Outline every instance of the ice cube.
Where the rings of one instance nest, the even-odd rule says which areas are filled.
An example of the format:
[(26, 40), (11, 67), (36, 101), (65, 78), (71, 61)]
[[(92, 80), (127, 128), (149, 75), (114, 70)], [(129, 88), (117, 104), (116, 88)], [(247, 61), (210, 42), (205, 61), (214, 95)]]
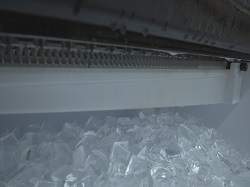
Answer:
[(79, 145), (73, 153), (73, 167), (78, 168), (82, 168), (88, 156), (86, 150), (85, 152), (84, 147), (85, 146), (81, 145), (80, 146)]
[(197, 142), (197, 146), (198, 146), (205, 150), (206, 151), (208, 151), (214, 143), (214, 140), (212, 139), (210, 139), (206, 137), (206, 138), (202, 135), (201, 135)]
[(211, 150), (211, 151), (206, 154), (208, 154), (207, 163), (211, 169), (214, 175), (220, 178), (223, 178), (223, 180), (226, 180), (232, 176), (232, 172), (228, 166), (223, 162), (222, 162), (220, 157), (218, 156), (218, 152), (215, 150)]
[(45, 142), (41, 144), (39, 148), (39, 153), (41, 156), (43, 163), (50, 169), (54, 169), (60, 166), (65, 165), (71, 164), (72, 160), (72, 153), (70, 148), (68, 144), (64, 143), (55, 143), (49, 142), (47, 143)]
[(158, 129), (160, 130), (153, 129), (150, 127), (146, 127), (148, 128), (145, 128), (139, 131), (139, 134), (141, 139), (139, 139), (139, 144), (138, 144), (141, 149), (146, 146), (148, 149), (152, 149), (153, 147), (160, 146), (159, 144), (161, 143), (160, 136), (160, 131), (162, 130)]
[(131, 155), (131, 154), (128, 150), (128, 142), (126, 141), (122, 142), (115, 142), (113, 145), (110, 156), (110, 160), (114, 160), (125, 163), (128, 162)]
[(18, 142), (17, 138), (15, 137), (14, 133), (11, 133), (1, 138), (0, 139), (0, 143), (2, 144), (3, 150), (3, 151), (15, 153), (19, 153), (20, 150), (18, 149), (20, 148)]
[(152, 187), (153, 185), (153, 180), (150, 174), (151, 173), (148, 174), (144, 177), (140, 179), (141, 181), (141, 186), (144, 187)]
[(120, 117), (122, 118), (118, 118), (117, 123), (118, 123), (118, 127), (124, 132), (125, 132), (130, 128), (132, 127), (132, 122), (130, 118)]
[(212, 174), (211, 170), (209, 166), (205, 164), (201, 164), (200, 162), (196, 161), (192, 161), (191, 164), (190, 169), (192, 173), (194, 173), (198, 180), (202, 181), (203, 182), (207, 182), (211, 180), (211, 176)]
[(109, 128), (108, 124), (106, 124), (104, 125), (98, 129), (98, 130), (96, 134), (98, 137), (98, 138), (102, 138), (107, 136), (107, 135), (111, 133), (109, 132), (113, 129), (111, 128)]
[(61, 125), (59, 124), (58, 124), (55, 118), (49, 118), (51, 119), (46, 119), (42, 124), (42, 131), (43, 131), (49, 134), (51, 133), (52, 134), (56, 134), (57, 132), (59, 127), (62, 127), (58, 125)]
[(189, 161), (185, 159), (180, 156), (176, 157), (175, 157), (169, 161), (168, 170), (174, 177), (175, 178), (179, 179), (188, 178), (189, 176), (188, 170), (187, 167), (189, 163)]
[[(155, 155), (151, 153), (150, 153), (146, 146), (142, 149), (141, 149), (137, 156), (142, 159), (146, 160), (148, 162), (152, 163), (156, 163), (160, 161), (159, 158), (160, 157)], [(165, 150), (164, 151), (165, 153)]]
[(41, 132), (42, 128), (42, 126), (38, 124), (32, 124), (28, 126), (27, 132), (30, 132), (37, 133)]
[(174, 117), (173, 118), (175, 122), (175, 124), (180, 125), (178, 124), (183, 124), (185, 121), (185, 119), (179, 115), (178, 111), (177, 113), (173, 114), (174, 113), (167, 113), (172, 115), (170, 116)]
[(125, 172), (126, 175), (132, 174), (142, 176), (143, 176), (147, 174), (145, 173), (150, 171), (151, 163), (146, 161), (147, 160), (142, 159), (139, 157), (135, 155), (131, 155), (133, 156), (131, 157)]
[(160, 125), (164, 125), (173, 126), (175, 123), (173, 117), (172, 117), (168, 114), (162, 114), (164, 113), (160, 114), (160, 116), (158, 117), (156, 122)]
[(82, 187), (85, 185), (82, 185), (82, 181), (84, 178), (84, 174), (78, 170), (75, 170), (73, 171), (65, 177), (65, 180), (64, 187)]
[(51, 179), (55, 182), (59, 184), (62, 184), (65, 178), (70, 172), (72, 169), (72, 167), (67, 165), (62, 165), (64, 166), (61, 166), (51, 173)]
[(118, 124), (122, 126), (131, 125), (131, 119), (129, 118), (124, 117), (120, 117), (120, 119), (119, 117), (117, 121), (118, 123)]
[(116, 141), (117, 133), (118, 132), (113, 132), (107, 136), (103, 137), (105, 138), (100, 139), (101, 145), (111, 145)]
[(93, 117), (90, 117), (87, 121), (85, 125), (85, 129), (88, 131), (92, 131), (96, 132), (102, 127), (104, 123), (103, 121), (96, 118), (92, 116)]
[(141, 119), (145, 119), (146, 117), (141, 111), (139, 114), (139, 118)]
[(248, 172), (241, 173), (232, 177), (232, 185), (234, 186), (241, 187), (245, 187), (249, 186), (250, 182), (250, 171), (246, 171)]
[(5, 182), (1, 181), (0, 182), (0, 187), (7, 187), (7, 184)]
[(106, 174), (102, 174), (96, 177), (92, 180), (92, 184), (91, 187), (116, 187), (115, 182), (111, 182), (107, 175)]
[(117, 184), (117, 187), (130, 187), (134, 186), (132, 187), (137, 187), (142, 186), (142, 181), (139, 181), (141, 180), (133, 175), (129, 175), (119, 181)]
[(20, 184), (25, 183), (31, 179), (32, 178), (38, 178), (38, 179), (43, 177), (48, 171), (48, 170), (43, 164), (37, 163), (33, 163), (31, 164), (26, 166), (23, 171), (22, 171), (17, 175), (9, 181), (8, 185), (11, 186), (15, 186), (16, 184)]
[(106, 155), (101, 151), (97, 150), (92, 150), (91, 154), (90, 154), (85, 163), (84, 166), (85, 169), (93, 170), (94, 173), (98, 176), (102, 173), (107, 172), (108, 166), (108, 159)]
[(115, 117), (107, 116), (105, 119), (105, 126), (107, 124), (109, 128), (113, 128), (111, 127), (116, 128), (117, 126), (117, 118)]
[(59, 184), (55, 182), (43, 180), (39, 180), (39, 182), (38, 180), (34, 187), (59, 187)]
[(24, 164), (29, 161), (31, 161), (37, 159), (41, 156), (39, 153), (39, 145), (32, 145), (28, 147), (26, 147), (26, 148), (22, 150), (21, 156), (21, 160), (23, 164)]
[(189, 127), (183, 124), (180, 124), (177, 130), (177, 133), (178, 137), (186, 137), (184, 138), (190, 139), (192, 132), (190, 128), (187, 128)]
[(132, 128), (130, 129), (126, 132), (124, 140), (129, 142), (131, 146), (132, 145), (137, 144), (142, 140), (142, 136), (138, 136), (138, 133), (136, 129)]
[(85, 132), (82, 136), (82, 139), (77, 143), (76, 148), (81, 145), (83, 145), (86, 150), (86, 152), (87, 150), (89, 155), (90, 153), (93, 149), (100, 149), (100, 145), (98, 139), (98, 138), (95, 132), (91, 131), (89, 131)]
[(163, 148), (165, 150), (168, 157), (171, 158), (178, 156), (180, 153), (180, 148), (178, 144), (178, 138), (175, 136), (173, 136), (169, 141), (165, 142), (159, 147), (160, 149), (158, 150), (161, 150)]
[(178, 139), (178, 143), (183, 152), (187, 152), (191, 149), (193, 148), (193, 143), (189, 141), (186, 137), (182, 137)]
[[(190, 185), (190, 187), (195, 185), (191, 185), (187, 180), (183, 179), (174, 179), (172, 180), (171, 181), (170, 186), (173, 187), (189, 187)], [(163, 186), (165, 186), (164, 184)]]
[(111, 148), (113, 145), (115, 141), (122, 141), (124, 138), (123, 132), (121, 132), (121, 130), (117, 127), (114, 132), (113, 132), (109, 135), (101, 139), (100, 140), (100, 144), (102, 148), (106, 153), (110, 153), (111, 149)]
[(81, 128), (79, 127), (78, 127), (77, 123), (71, 123), (73, 124), (67, 123), (65, 123), (60, 133), (56, 136), (59, 136), (57, 137), (60, 142), (64, 142), (68, 144), (72, 147), (74, 147), (79, 140), (79, 136), (81, 132)]
[(125, 174), (126, 167), (131, 155), (130, 151), (128, 151), (128, 142), (115, 142), (112, 148), (110, 155), (110, 162), (108, 172), (110, 176), (116, 180), (116, 178), (119, 178)]
[(24, 149), (33, 145), (37, 145), (44, 141), (54, 141), (54, 139), (55, 135), (51, 135), (51, 134), (44, 131), (40, 131), (42, 132), (31, 132), (25, 133), (21, 140), (20, 141), (20, 147), (21, 151)]
[(18, 160), (16, 154), (12, 152), (7, 152), (0, 149), (0, 180), (2, 180), (17, 169), (18, 167)]
[(216, 187), (214, 186), (219, 187), (223, 187), (227, 186), (225, 182), (222, 180), (224, 179), (216, 176), (213, 176), (212, 179), (212, 181), (205, 186), (210, 187)]
[(156, 163), (158, 164), (154, 164), (151, 169), (150, 172), (153, 179), (160, 180), (160, 181), (165, 180), (170, 180), (173, 176), (171, 172), (169, 170), (167, 166), (167, 165), (160, 163)]
[(196, 147), (191, 149), (190, 149), (188, 153), (184, 155), (187, 155), (183, 157), (185, 157), (185, 158), (189, 160), (198, 161), (204, 163), (206, 162), (206, 152), (202, 149), (200, 147)]
[(22, 183), (10, 185), (7, 185), (7, 187), (34, 187), (34, 184), (32, 184), (28, 182), (24, 183)]
[(246, 162), (240, 153), (234, 149), (232, 149), (228, 151), (226, 155), (220, 155), (225, 158), (222, 159), (221, 157), (222, 161), (227, 165), (228, 165), (233, 173), (236, 174), (242, 173), (248, 170), (249, 169), (247, 164)]

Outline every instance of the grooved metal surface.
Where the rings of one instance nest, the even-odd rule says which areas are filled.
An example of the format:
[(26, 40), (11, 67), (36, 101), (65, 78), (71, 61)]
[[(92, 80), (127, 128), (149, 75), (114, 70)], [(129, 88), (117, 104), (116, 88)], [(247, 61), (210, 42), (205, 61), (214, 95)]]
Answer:
[(31, 36), (0, 34), (0, 66), (43, 67), (66, 67), (89, 68), (136, 68), (167, 69), (171, 68), (176, 69), (211, 68), (218, 68), (225, 69), (227, 61), (221, 58), (197, 55), (193, 55), (182, 53), (175, 53), (167, 51), (145, 48), (141, 48), (130, 46), (84, 41), (70, 40), (65, 39)]
[[(250, 50), (250, 24), (249, 1), (245, 0), (151, 0), (79, 0), (75, 1), (61, 0), (2, 0), (0, 3), (0, 25), (2, 32), (7, 32), (27, 34), (35, 34), (52, 35), (56, 36), (63, 35), (67, 37), (84, 37), (113, 39), (113, 41), (121, 41), (125, 43), (133, 38), (137, 43), (147, 41), (152, 44), (151, 36), (159, 37), (161, 39), (154, 38), (156, 45), (164, 39), (172, 39), (176, 40), (170, 45), (175, 45), (177, 41), (182, 41), (189, 44), (198, 44), (203, 47), (193, 49), (201, 50), (209, 52), (214, 48), (213, 53), (218, 53), (226, 55), (236, 54), (239, 59), (249, 60)], [(90, 29), (91, 25), (100, 26), (107, 29), (107, 33), (104, 29)], [(6, 11), (11, 14), (1, 14), (1, 11)], [(131, 37), (131, 32), (138, 34)], [(163, 47), (169, 45), (164, 42)], [(184, 49), (190, 49), (190, 45)], [(23, 17), (22, 14), (28, 15)], [(36, 15), (39, 19), (35, 19)], [(78, 27), (75, 23), (79, 23)], [(210, 48), (203, 48), (205, 46)]]

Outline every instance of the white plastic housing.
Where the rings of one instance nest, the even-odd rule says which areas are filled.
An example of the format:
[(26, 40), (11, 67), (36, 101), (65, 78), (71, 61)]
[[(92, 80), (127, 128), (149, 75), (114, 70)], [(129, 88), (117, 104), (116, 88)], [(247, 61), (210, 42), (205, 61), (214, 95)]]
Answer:
[(238, 64), (233, 64), (230, 70), (222, 69), (181, 69), (177, 70), (135, 69), (73, 69), (59, 68), (12, 68), (5, 67), (0, 68), (0, 114), (25, 113), (63, 112), (74, 111), (87, 111), (106, 110), (129, 109), (148, 108), (197, 105), (224, 103), (238, 103), (240, 96), (242, 77), (242, 72), (239, 71)]

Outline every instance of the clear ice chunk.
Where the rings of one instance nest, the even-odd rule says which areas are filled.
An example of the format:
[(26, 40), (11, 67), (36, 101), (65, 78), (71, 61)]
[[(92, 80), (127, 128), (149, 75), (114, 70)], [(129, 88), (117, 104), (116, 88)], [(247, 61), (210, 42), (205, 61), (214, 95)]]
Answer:
[(207, 181), (211, 180), (211, 176), (212, 174), (211, 170), (209, 166), (205, 164), (201, 164), (200, 162), (194, 161), (190, 163), (192, 164), (191, 165), (190, 168), (192, 173), (194, 173), (197, 179), (203, 182), (207, 182)]
[(134, 186), (136, 187), (139, 186), (143, 186), (141, 185), (142, 181), (139, 181), (141, 180), (133, 175), (129, 175), (119, 181), (117, 184), (117, 187), (128, 187), (132, 186), (130, 187)]
[(128, 150), (128, 142), (126, 141), (122, 142), (115, 142), (113, 145), (110, 156), (110, 160), (115, 160), (120, 162), (124, 162), (125, 163), (129, 161), (131, 154)]
[(178, 137), (186, 137), (184, 138), (190, 139), (192, 133), (191, 129), (186, 126), (187, 125), (181, 124), (180, 124), (177, 130), (177, 133)]
[(175, 123), (173, 117), (172, 118), (170, 114), (163, 114), (163, 113), (158, 117), (156, 122), (160, 125), (166, 125), (171, 126), (175, 125)]
[(246, 171), (248, 172), (241, 173), (232, 177), (232, 185), (234, 186), (241, 187), (245, 187), (249, 186), (250, 182), (250, 171)]
[(212, 178), (211, 182), (206, 185), (206, 186), (211, 187), (223, 187), (228, 186), (230, 185), (226, 185), (226, 184), (223, 179), (224, 178), (220, 178), (220, 177), (215, 176), (213, 177)]
[(167, 165), (160, 163), (160, 164), (158, 163), (156, 164), (154, 164), (151, 169), (150, 172), (153, 179), (160, 180), (160, 181), (165, 180), (171, 180), (173, 177), (172, 173), (167, 166)]
[(79, 145), (73, 153), (73, 167), (78, 168), (83, 168), (83, 167), (88, 155), (87, 156), (87, 152), (84, 150), (84, 146), (82, 145), (80, 145), (80, 147)]
[(54, 170), (56, 168), (60, 166), (65, 165), (71, 164), (72, 160), (72, 153), (69, 145), (65, 143), (58, 143), (48, 142), (45, 142), (41, 143), (38, 149), (38, 154), (41, 159), (41, 160), (47, 168)]
[(167, 143), (163, 146), (159, 148), (163, 148), (166, 152), (166, 153), (169, 158), (173, 158), (179, 155), (180, 153), (180, 148), (178, 144), (178, 138), (175, 136), (174, 136), (167, 142), (163, 142), (165, 143)]
[(101, 139), (100, 138), (100, 143), (103, 148), (104, 146), (106, 151), (107, 151), (109, 150), (110, 152), (109, 148), (111, 148), (113, 144), (116, 140), (117, 136), (117, 134), (118, 133), (114, 132), (110, 134), (109, 135), (104, 137)]
[(85, 132), (82, 136), (82, 139), (77, 143), (76, 148), (82, 145), (84, 147), (84, 151), (85, 150), (87, 155), (88, 155), (92, 152), (91, 151), (95, 149), (98, 150), (101, 148), (100, 145), (98, 138), (95, 132), (91, 131), (89, 131)]
[(99, 137), (97, 138), (103, 138), (110, 134), (110, 129), (111, 129), (113, 128), (109, 128), (108, 124), (106, 124), (104, 125), (98, 129), (97, 133), (95, 134)]
[(7, 184), (1, 181), (0, 182), (0, 187), (7, 187)]
[(150, 169), (151, 165), (152, 164), (146, 161), (147, 160), (142, 159), (139, 157), (135, 155), (132, 155), (132, 156), (129, 162), (125, 172), (126, 175), (132, 174), (142, 176), (146, 175), (146, 171), (147, 173)]
[(132, 127), (132, 122), (130, 118), (120, 117), (122, 118), (118, 118), (117, 123), (118, 124), (120, 129), (124, 132), (125, 132)]
[(100, 141), (100, 145), (102, 148), (106, 153), (110, 153), (112, 147), (114, 143), (114, 142), (118, 141), (122, 141), (124, 139), (124, 135), (122, 131), (117, 127), (113, 132), (105, 137), (101, 138), (99, 141)]
[(32, 161), (41, 157), (41, 155), (39, 153), (39, 144), (35, 145), (32, 145), (23, 149), (21, 155), (21, 160), (23, 164), (28, 163), (26, 162)]
[(178, 113), (156, 114), (149, 116), (139, 113), (138, 117), (131, 118), (123, 117), (118, 118), (107, 116), (104, 121), (92, 117), (81, 127), (75, 123), (65, 123), (61, 129), (52, 121), (48, 121), (41, 125), (30, 125), (22, 135), (16, 130), (6, 134), (0, 138), (0, 182), (0, 187), (90, 187), (119, 187), (138, 186), (142, 187), (189, 186), (249, 186), (249, 177), (250, 159), (245, 158), (225, 140), (221, 139), (220, 134), (216, 130), (205, 127), (200, 121), (193, 117), (182, 118)]
[(196, 147), (191, 149), (190, 149), (188, 153), (185, 154), (184, 158), (188, 159), (189, 160), (202, 162), (202, 163), (206, 162), (206, 152), (202, 149), (200, 147)]
[(84, 185), (82, 185), (82, 181), (84, 180), (84, 176), (83, 173), (78, 170), (74, 170), (65, 177), (64, 187), (84, 187)]
[(110, 162), (108, 172), (111, 177), (115, 180), (117, 179), (115, 178), (119, 178), (125, 175), (125, 171), (131, 155), (130, 151), (128, 149), (128, 142), (115, 142), (111, 150), (110, 157)]
[(67, 165), (62, 165), (64, 166), (61, 166), (51, 173), (51, 179), (55, 182), (59, 184), (63, 184), (65, 177), (69, 174), (72, 169), (72, 167)]
[(111, 127), (116, 128), (117, 126), (118, 121), (116, 117), (107, 116), (105, 119), (105, 122), (104, 122), (106, 126), (107, 124), (109, 128), (113, 128)]
[(103, 173), (107, 172), (108, 168), (108, 159), (106, 155), (101, 151), (97, 150), (93, 150), (89, 156), (88, 157), (84, 165), (84, 168), (87, 169), (92, 170), (98, 177), (103, 171)]
[(103, 120), (100, 120), (92, 116), (92, 117), (89, 118), (85, 125), (85, 129), (88, 131), (92, 131), (96, 132), (102, 127), (104, 123)]
[(79, 136), (81, 132), (81, 128), (75, 123), (69, 124), (71, 123), (65, 123), (60, 133), (58, 133), (57, 137), (60, 142), (63, 142), (68, 144), (72, 147), (74, 147), (79, 140)]
[(138, 157), (142, 159), (148, 161), (146, 162), (157, 163), (159, 161), (158, 158), (149, 152), (146, 146), (142, 149), (141, 150), (137, 155)]
[(14, 134), (15, 133), (11, 133), (6, 136), (1, 138), (0, 137), (0, 141), (3, 147), (3, 150), (7, 152), (18, 152), (19, 150), (19, 145), (17, 139)]
[(130, 130), (126, 130), (128, 131), (126, 132), (124, 140), (127, 141), (129, 141), (130, 145), (138, 144), (141, 140), (142, 142), (143, 137), (138, 135), (138, 131), (135, 129), (128, 129)]
[(189, 176), (188, 172), (187, 167), (189, 163), (189, 161), (185, 159), (180, 156), (176, 157), (175, 157), (171, 160), (169, 162), (168, 168), (170, 172), (171, 172), (174, 177), (175, 178), (180, 179), (187, 178)]
[(141, 111), (139, 114), (139, 118), (141, 119), (145, 119), (146, 117)]
[(186, 137), (182, 137), (178, 139), (178, 143), (183, 152), (187, 152), (191, 149), (193, 148), (193, 143), (189, 141)]
[(23, 171), (9, 181), (8, 185), (10, 186), (14, 186), (18, 184), (22, 184), (27, 182), (31, 179), (33, 178), (37, 178), (38, 179), (43, 177), (48, 171), (48, 169), (42, 164), (36, 163), (38, 164), (34, 163), (33, 164), (27, 165)]
[(227, 165), (234, 174), (237, 174), (245, 172), (248, 170), (248, 166), (246, 162), (240, 153), (235, 150), (236, 149), (232, 149), (228, 151), (226, 155), (223, 155), (218, 153), (218, 155), (224, 164)]
[(0, 180), (3, 180), (5, 178), (17, 169), (18, 169), (18, 160), (15, 153), (7, 152), (0, 149)]
[(39, 180), (39, 182), (38, 180), (34, 186), (35, 187), (59, 187), (59, 184), (55, 182), (43, 180)]
[(221, 159), (218, 152), (216, 150), (212, 150), (207, 154), (209, 155), (207, 159), (207, 163), (211, 169), (214, 175), (220, 178), (224, 178), (225, 180), (229, 178), (231, 178), (232, 174), (233, 174), (229, 167), (222, 161), (221, 160)]

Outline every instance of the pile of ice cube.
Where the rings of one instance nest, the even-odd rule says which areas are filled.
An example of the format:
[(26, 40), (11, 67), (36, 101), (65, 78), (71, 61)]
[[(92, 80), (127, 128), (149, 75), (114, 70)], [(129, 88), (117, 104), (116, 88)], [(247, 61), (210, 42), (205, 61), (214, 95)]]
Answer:
[(245, 186), (249, 185), (249, 168), (247, 164), (247, 160), (238, 152), (229, 146), (225, 140), (221, 139), (217, 132), (213, 129), (206, 128), (200, 121), (190, 116), (184, 119), (177, 114), (170, 113), (157, 115), (155, 114), (147, 117), (141, 112), (139, 116), (132, 119), (126, 118), (106, 117), (104, 121), (91, 117), (82, 127), (74, 123), (65, 123), (61, 130), (57, 132), (52, 131), (53, 127), (44, 125), (31, 125), (25, 134), (20, 138), (16, 138), (15, 132), (6, 135), (0, 139), (1, 144), (0, 151), (0, 187), (77, 187), (99, 187), (103, 186), (108, 187), (140, 187), (187, 186)]

